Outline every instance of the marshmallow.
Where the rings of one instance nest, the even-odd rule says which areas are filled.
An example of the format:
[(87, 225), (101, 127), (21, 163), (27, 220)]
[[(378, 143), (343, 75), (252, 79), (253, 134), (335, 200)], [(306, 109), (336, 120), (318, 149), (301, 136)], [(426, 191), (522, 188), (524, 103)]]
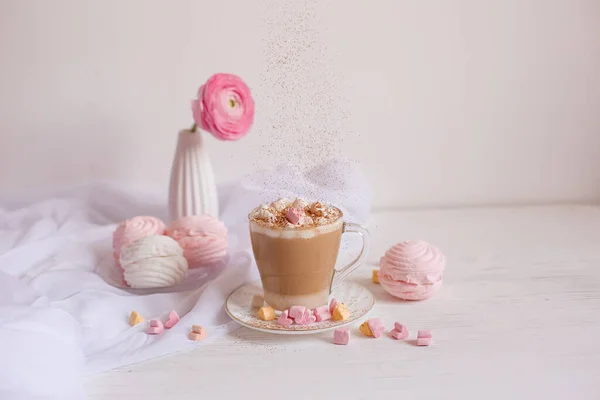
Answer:
[(371, 337), (373, 336), (373, 334), (370, 329), (368, 325), (368, 321), (365, 321), (359, 326), (359, 330), (362, 334), (366, 336)]
[(313, 314), (315, 317), (317, 322), (321, 322), (324, 321), (329, 320), (333, 317), (332, 316), (329, 310), (329, 306), (328, 305), (324, 305), (314, 309)]
[(201, 326), (197, 325), (193, 325), (192, 327), (192, 331), (188, 334), (189, 339), (195, 341), (199, 341), (203, 339), (207, 336), (206, 330)]
[(300, 223), (301, 219), (302, 221), (304, 216), (304, 212), (302, 209), (294, 208), (289, 208), (286, 213), (286, 219), (291, 223), (296, 225)]
[(329, 305), (329, 310), (332, 315), (333, 313), (333, 311), (338, 304), (338, 301), (334, 298), (332, 298)]
[(384, 325), (379, 318), (368, 319), (367, 324), (374, 338), (379, 338), (384, 331), (385, 329)]
[(379, 269), (373, 269), (372, 272), (372, 282), (378, 284), (380, 283), (378, 273), (379, 273)]
[(180, 283), (184, 280), (188, 267), (187, 261), (183, 256), (183, 250), (175, 240), (167, 236), (148, 236), (137, 240), (125, 247), (121, 249), (120, 258), (120, 264), (124, 272), (124, 278), (128, 285), (133, 288), (150, 288), (165, 287)]
[(288, 317), (290, 315), (289, 314), (288, 310), (286, 310), (282, 312), (277, 320), (278, 325), (287, 326), (291, 325), (294, 321)]
[(409, 335), (409, 333), (407, 327), (397, 322), (395, 322), (395, 327), (390, 333), (393, 339), (400, 340), (406, 339)]
[(273, 308), (269, 306), (262, 306), (258, 311), (258, 318), (264, 321), (269, 321), (277, 319), (277, 317)]
[(250, 215), (251, 218), (253, 218), (267, 222), (271, 222), (275, 221), (276, 217), (275, 215), (271, 210), (268, 205), (263, 205), (258, 208), (252, 211)]
[(428, 346), (431, 344), (432, 340), (432, 334), (430, 330), (420, 330), (419, 332), (418, 330), (417, 341), (417, 346)]
[(168, 319), (164, 324), (164, 327), (168, 329), (172, 328), (175, 325), (179, 322), (180, 318), (176, 312), (175, 311), (171, 311), (169, 314)]
[(132, 311), (129, 318), (129, 323), (132, 327), (142, 322), (144, 322), (144, 318), (136, 311)]
[(295, 319), (296, 324), (303, 325), (307, 325), (315, 322), (316, 321), (316, 317), (312, 314), (311, 310), (307, 308), (304, 312), (303, 316), (299, 319)]
[(308, 207), (309, 203), (305, 200), (299, 197), (294, 200), (294, 201), (291, 205), (291, 207), (303, 210), (307, 207)]
[(289, 206), (290, 206), (292, 202), (290, 199), (285, 198), (281, 198), (271, 203), (270, 206), (272, 208), (279, 212), (283, 211), (285, 209)]
[(155, 334), (159, 334), (163, 333), (164, 329), (164, 327), (161, 321), (157, 320), (151, 320), (148, 328), (146, 333), (154, 335)]
[(332, 314), (333, 320), (336, 321), (345, 320), (351, 316), (350, 312), (347, 307), (344, 303), (340, 303), (335, 306), (335, 307)]
[(338, 328), (334, 330), (334, 334), (333, 341), (334, 344), (343, 345), (347, 345), (349, 342), (349, 328), (347, 327), (341, 327), (343, 328)]
[(259, 295), (255, 295), (252, 299), (252, 307), (255, 308), (259, 308), (263, 306), (264, 304), (264, 297)]
[(304, 314), (306, 310), (306, 307), (302, 306), (292, 306), (289, 310), (289, 317), (295, 320), (300, 319), (302, 319)]

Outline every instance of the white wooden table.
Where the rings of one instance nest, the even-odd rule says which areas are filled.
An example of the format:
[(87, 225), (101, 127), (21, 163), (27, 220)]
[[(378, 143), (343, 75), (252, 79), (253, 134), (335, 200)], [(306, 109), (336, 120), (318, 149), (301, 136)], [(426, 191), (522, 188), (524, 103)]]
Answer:
[(600, 399), (600, 208), (589, 206), (540, 207), (380, 212), (372, 218), (369, 227), (374, 237), (372, 264), (393, 243), (404, 239), (422, 238), (441, 248), (448, 259), (443, 288), (434, 298), (421, 302), (401, 302), (387, 295), (380, 286), (370, 283), (371, 265), (363, 266), (349, 278), (368, 285), (378, 299), (370, 317), (380, 316), (388, 328), (397, 320), (407, 325), (413, 339), (418, 329), (432, 329), (434, 338), (432, 347), (415, 347), (411, 341), (395, 341), (387, 337), (376, 339), (360, 337), (357, 323), (352, 329), (350, 346), (331, 345), (331, 333), (294, 337), (265, 334), (241, 328), (229, 336), (190, 352), (171, 356), (87, 378), (85, 383), (89, 399), (129, 400), (134, 399), (352, 399), (396, 398), (415, 399)]

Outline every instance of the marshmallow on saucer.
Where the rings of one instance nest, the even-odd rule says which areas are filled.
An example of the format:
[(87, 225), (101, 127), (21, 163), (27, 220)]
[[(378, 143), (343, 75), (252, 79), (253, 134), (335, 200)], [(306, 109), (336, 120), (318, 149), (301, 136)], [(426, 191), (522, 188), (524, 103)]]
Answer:
[(183, 251), (176, 241), (167, 236), (149, 236), (137, 240), (128, 246), (123, 248), (120, 255), (120, 264), (124, 272), (124, 277), (127, 285), (133, 288), (153, 288), (170, 286), (182, 282), (188, 269), (188, 265), (186, 260), (183, 256)]
[(440, 250), (424, 241), (406, 241), (392, 246), (380, 260), (380, 269), (378, 274), (379, 282), (386, 291), (396, 297), (406, 300), (422, 300), (431, 297), (435, 291), (442, 286), (442, 277), (446, 262), (444, 255)]

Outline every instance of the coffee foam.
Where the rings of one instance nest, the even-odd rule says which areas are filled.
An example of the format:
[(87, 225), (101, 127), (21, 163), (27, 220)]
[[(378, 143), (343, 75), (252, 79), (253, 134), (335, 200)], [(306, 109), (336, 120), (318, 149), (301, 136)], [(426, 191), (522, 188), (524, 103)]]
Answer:
[(308, 239), (321, 234), (332, 232), (341, 228), (343, 224), (342, 218), (338, 218), (337, 220), (327, 225), (298, 229), (300, 228), (286, 228), (270, 227), (262, 225), (252, 220), (249, 221), (251, 231), (257, 233), (263, 234), (271, 237), (285, 239)]
[(281, 198), (269, 204), (263, 204), (252, 210), (249, 214), (249, 220), (268, 228), (285, 228), (302, 230), (331, 224), (337, 220), (342, 216), (341, 210), (336, 207), (317, 201), (310, 203), (301, 198), (297, 198), (293, 201), (286, 198)]

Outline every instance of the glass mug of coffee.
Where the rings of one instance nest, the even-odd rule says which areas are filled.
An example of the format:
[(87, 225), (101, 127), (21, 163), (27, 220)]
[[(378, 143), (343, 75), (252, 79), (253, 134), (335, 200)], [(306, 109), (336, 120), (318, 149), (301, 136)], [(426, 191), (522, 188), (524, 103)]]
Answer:
[[(265, 301), (276, 310), (284, 310), (297, 305), (313, 308), (327, 304), (330, 291), (365, 260), (370, 247), (370, 235), (366, 228), (360, 225), (343, 221), (343, 214), (340, 209), (320, 202), (308, 203), (301, 199), (294, 200), (280, 199), (270, 204), (258, 207), (249, 214), (249, 222), (251, 241), (254, 255), (261, 278)], [(363, 241), (362, 249), (353, 261), (339, 269), (335, 268), (340, 246), (342, 234), (347, 232), (359, 234)]]

